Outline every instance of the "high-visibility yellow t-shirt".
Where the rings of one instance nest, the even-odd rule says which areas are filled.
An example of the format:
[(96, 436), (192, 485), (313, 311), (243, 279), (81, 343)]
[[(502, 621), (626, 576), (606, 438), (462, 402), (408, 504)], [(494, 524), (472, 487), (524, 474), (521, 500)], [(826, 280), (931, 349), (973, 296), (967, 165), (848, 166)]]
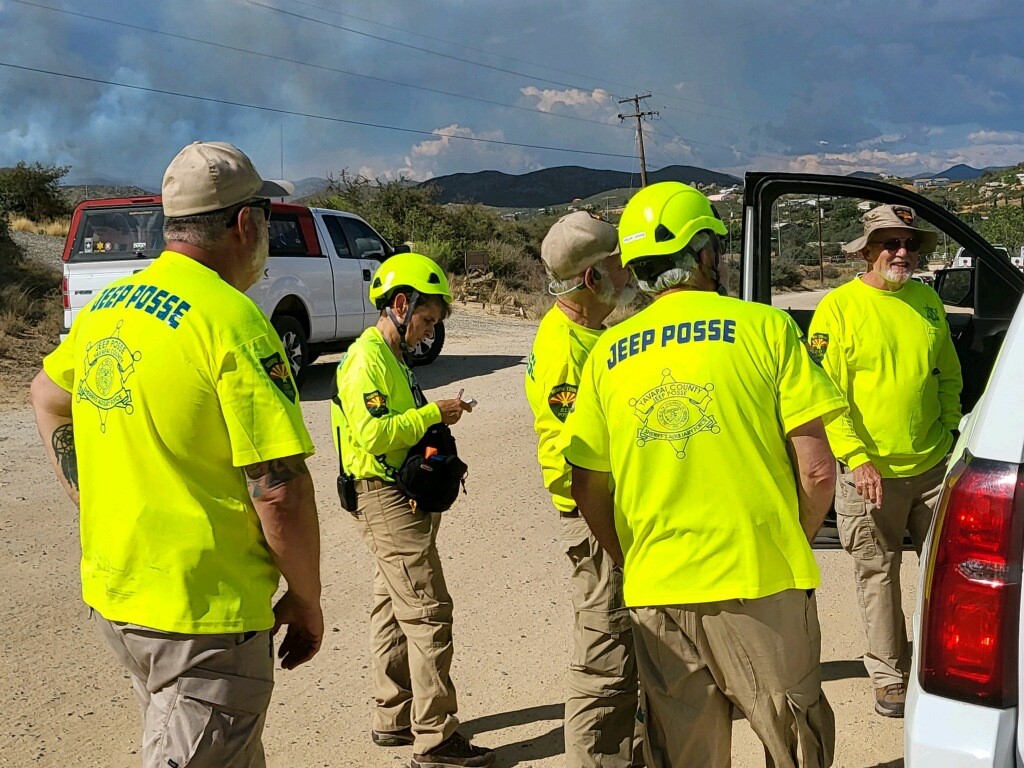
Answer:
[(268, 460), (313, 452), (283, 348), (268, 319), (252, 301), (198, 261), (167, 250), (149, 268), (110, 284), (77, 317), (67, 338), (43, 363), (47, 376), (73, 395), (73, 428), (79, 475), (83, 600), (108, 619), (176, 633), (201, 634), (263, 630), (273, 627), (272, 599), (280, 579), (247, 488), (243, 467)]
[(953, 441), (951, 430), (957, 429), (962, 415), (959, 397), (962, 387), (961, 370), (941, 301), (933, 289), (914, 280), (894, 292), (877, 289), (857, 278), (827, 294), (816, 309), (809, 330), (809, 345), (813, 356), (848, 399), (849, 413), (829, 425), (828, 436), (836, 457), (853, 469), (870, 460), (884, 478), (915, 477), (938, 464), (949, 451)]
[(338, 366), (336, 376), (336, 391), (331, 408), (332, 430), (336, 451), (340, 435), (343, 463), (345, 472), (356, 478), (392, 479), (392, 470), (398, 469), (411, 448), (424, 436), (428, 427), (441, 421), (440, 409), (436, 403), (426, 403), (410, 369), (397, 359), (381, 333), (376, 327), (369, 327), (351, 345)]
[(571, 495), (571, 470), (562, 453), (564, 447), (563, 432), (564, 422), (573, 408), (583, 366), (602, 330), (590, 329), (573, 322), (557, 306), (548, 311), (540, 323), (528, 363), (525, 384), (526, 395), (534, 415), (534, 427), (538, 437), (538, 460), (542, 469), (544, 484), (551, 494), (554, 505), (560, 512), (569, 512), (576, 508)]
[(624, 594), (627, 606), (649, 606), (763, 597), (791, 588), (812, 589), (819, 585), (818, 569), (800, 525), (795, 471), (787, 452), (786, 434), (818, 417), (831, 418), (845, 407), (843, 396), (811, 360), (795, 322), (780, 310), (707, 292), (679, 291), (658, 298), (650, 307), (603, 333), (585, 365), (574, 409), (565, 426), (570, 438), (564, 455), (572, 465), (599, 472), (610, 472), (614, 480), (614, 523), (625, 555)]

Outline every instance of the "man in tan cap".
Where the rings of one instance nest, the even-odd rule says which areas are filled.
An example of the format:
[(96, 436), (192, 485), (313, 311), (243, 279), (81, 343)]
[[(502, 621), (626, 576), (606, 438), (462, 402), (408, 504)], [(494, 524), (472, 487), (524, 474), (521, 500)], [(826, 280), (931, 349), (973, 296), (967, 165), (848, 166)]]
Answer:
[[(320, 604), (319, 533), (313, 485), (304, 460), (314, 452), (280, 340), (264, 314), (244, 293), (259, 277), (268, 256), (270, 197), (292, 193), (290, 183), (263, 181), (243, 152), (228, 144), (198, 142), (184, 148), (167, 167), (163, 182), (166, 250), (149, 267), (109, 285), (77, 317), (66, 340), (45, 359), (30, 391), (38, 428), (59, 480), (80, 509), (82, 594), (102, 635), (130, 676), (143, 713), (142, 761), (144, 768), (265, 766), (261, 736), (273, 687), (273, 633), (288, 626), (278, 653), (286, 670), (308, 661), (319, 649), (324, 628)], [(288, 588), (276, 605), (271, 602), (283, 575)]]
[(640, 760), (639, 744), (634, 745), (634, 735), (640, 728), (636, 718), (638, 680), (628, 611), (623, 604), (622, 573), (597, 542), (576, 507), (570, 491), (571, 471), (561, 453), (563, 424), (572, 409), (582, 367), (604, 327), (603, 323), (620, 300), (628, 300), (633, 291), (627, 288), (628, 273), (619, 263), (616, 227), (583, 211), (563, 216), (551, 228), (541, 244), (541, 256), (550, 280), (549, 291), (557, 300), (540, 324), (529, 360), (525, 386), (539, 440), (538, 455), (544, 482), (561, 517), (562, 543), (572, 565), (572, 600), (575, 614), (574, 649), (569, 675), (569, 695), (565, 705), (564, 728), (566, 763), (569, 768), (629, 766)]
[(903, 717), (910, 653), (901, 601), (900, 571), (904, 533), (908, 531), (920, 556), (960, 417), (961, 371), (941, 301), (933, 289), (911, 278), (922, 254), (932, 252), (936, 244), (937, 232), (921, 227), (913, 209), (900, 205), (880, 205), (863, 215), (864, 235), (844, 246), (846, 253), (862, 255), (868, 266), (864, 275), (824, 296), (811, 321), (809, 343), (811, 353), (848, 399), (849, 413), (827, 425), (830, 443), (839, 463), (835, 501), (841, 545), (853, 556), (858, 597), (869, 644), (864, 660), (875, 690), (875, 711), (885, 717)]

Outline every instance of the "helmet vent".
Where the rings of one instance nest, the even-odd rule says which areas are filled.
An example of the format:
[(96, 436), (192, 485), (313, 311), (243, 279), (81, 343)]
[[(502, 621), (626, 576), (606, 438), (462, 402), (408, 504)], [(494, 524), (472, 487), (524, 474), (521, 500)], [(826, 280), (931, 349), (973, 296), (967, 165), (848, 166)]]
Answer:
[(675, 239), (675, 234), (670, 231), (664, 224), (659, 224), (654, 233), (655, 241), (658, 242), (666, 242)]
[(436, 273), (431, 272), (428, 278), (428, 283), (433, 284), (440, 284), (440, 279)]

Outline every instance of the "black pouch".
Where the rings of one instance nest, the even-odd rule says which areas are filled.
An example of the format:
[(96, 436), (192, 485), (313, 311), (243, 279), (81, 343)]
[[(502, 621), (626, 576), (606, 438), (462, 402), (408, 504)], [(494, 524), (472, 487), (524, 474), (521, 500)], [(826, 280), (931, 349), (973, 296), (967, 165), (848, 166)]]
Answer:
[(448, 426), (443, 424), (436, 424), (429, 427), (423, 438), (411, 448), (402, 464), (394, 473), (395, 484), (400, 491), (414, 501), (418, 509), (427, 512), (443, 512), (448, 510), (457, 498), (460, 488), (465, 492), (464, 480), (468, 472), (468, 466), (459, 458), (455, 441)]

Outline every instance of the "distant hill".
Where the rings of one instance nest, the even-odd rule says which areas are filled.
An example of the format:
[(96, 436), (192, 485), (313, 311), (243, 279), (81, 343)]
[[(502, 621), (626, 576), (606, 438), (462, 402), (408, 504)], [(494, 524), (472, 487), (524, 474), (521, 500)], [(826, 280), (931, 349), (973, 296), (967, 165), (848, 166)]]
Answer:
[(308, 177), (301, 180), (294, 182), (295, 188), (295, 192), (292, 199), (303, 198), (320, 195), (328, 188), (329, 183), (327, 179), (316, 177)]
[[(455, 174), (434, 178), (420, 185), (431, 185), (438, 189), (440, 203), (473, 202), (496, 207), (513, 208), (517, 207), (534, 208), (566, 204), (577, 198), (587, 198), (610, 189), (639, 187), (639, 175), (618, 171), (592, 169), (575, 166), (562, 166), (516, 175), (493, 171)], [(687, 183), (730, 185), (742, 183), (736, 176), (696, 167), (676, 165), (648, 173), (648, 183), (672, 180)]]
[(846, 175), (850, 178), (876, 180), (880, 178), (879, 174), (874, 172), (860, 171), (856, 171)]
[(72, 206), (88, 199), (142, 197), (160, 194), (133, 185), (97, 184), (92, 182), (72, 185), (62, 185), (61, 188)]

